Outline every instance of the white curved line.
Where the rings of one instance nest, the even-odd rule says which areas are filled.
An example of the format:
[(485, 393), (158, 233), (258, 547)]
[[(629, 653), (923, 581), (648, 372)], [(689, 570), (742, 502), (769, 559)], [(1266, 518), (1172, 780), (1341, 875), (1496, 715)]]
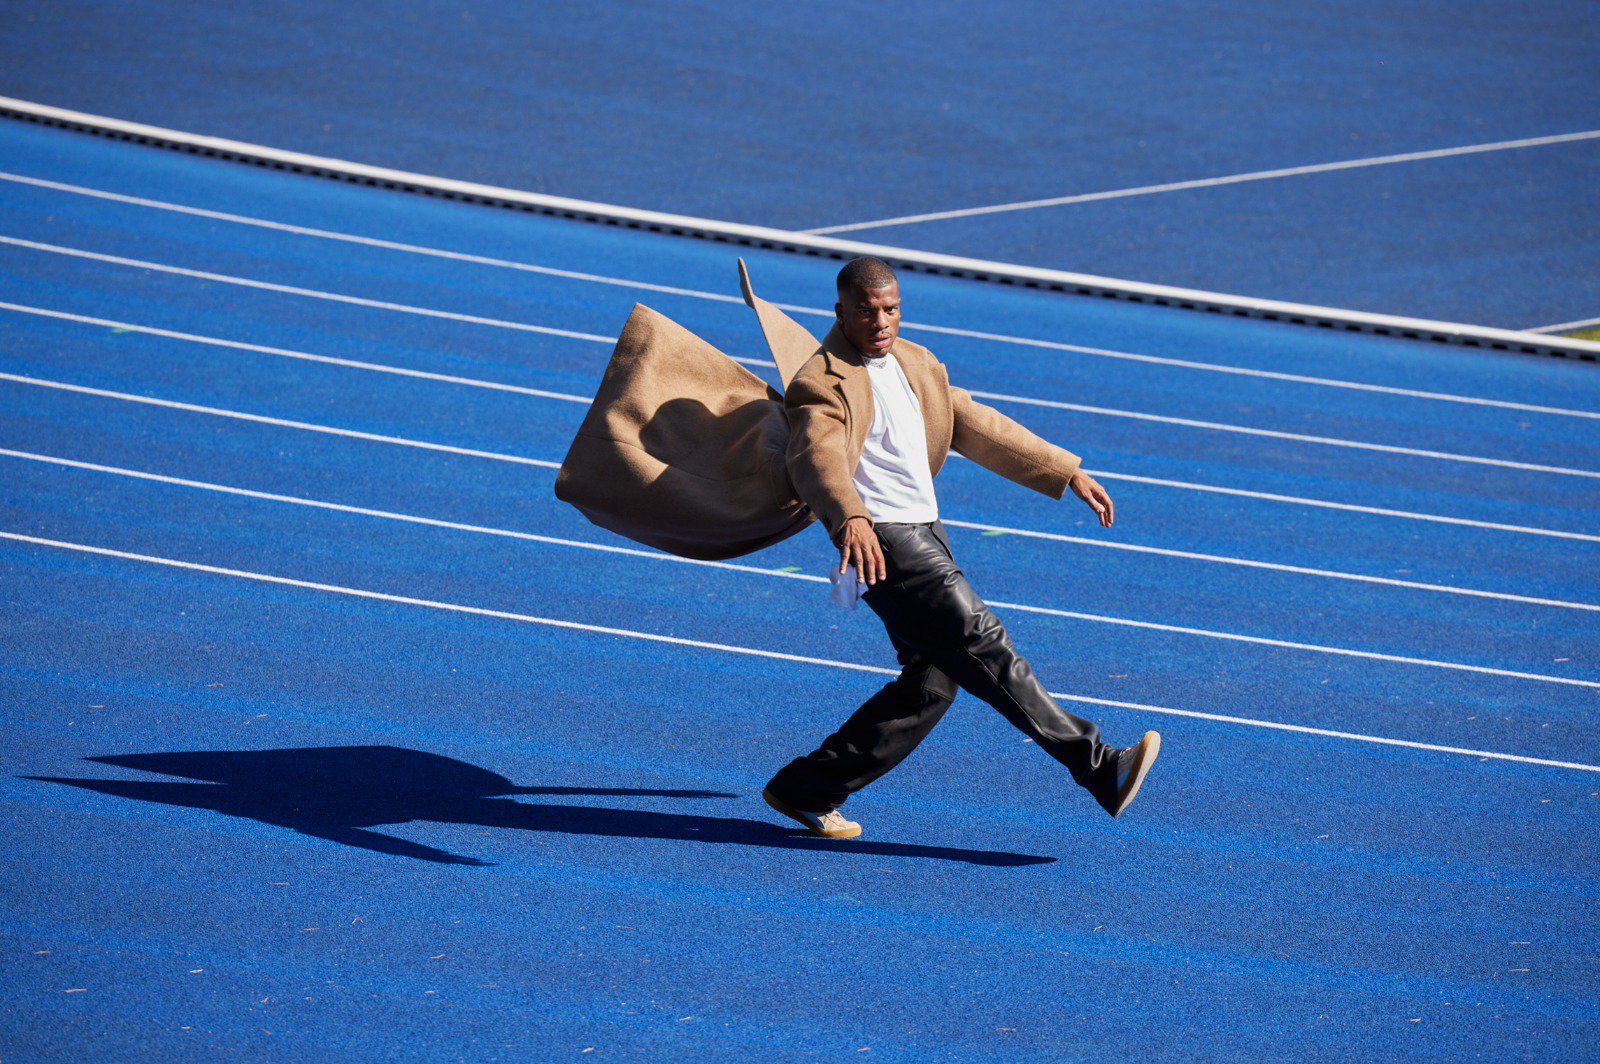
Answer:
[[(897, 670), (876, 666), (571, 621), (387, 593), (203, 564), (9, 532), (0, 530), (0, 538), (23, 543), (303, 589), (565, 629), (881, 675), (897, 675)], [(1221, 722), (1444, 753), (1600, 773), (1600, 766), (1441, 745), (1253, 719), (1052, 692), (1052, 697), (1133, 710), (1191, 717)]]
[[(52, 253), (287, 294), (430, 317), (609, 344), (616, 342), (614, 337), (370, 299), (204, 271), (15, 238), (0, 235), (0, 243)], [(974, 396), (995, 400), (1216, 431), (1324, 445), (1546, 473), (1600, 479), (1600, 471), (1546, 465), (1310, 435), (1077, 404), (996, 393), (973, 391)]]
[(945, 518), (941, 522), (947, 526), (1096, 547), (1199, 561), (1382, 585), (1547, 606), (1600, 612), (1600, 605), (1569, 600), (1554, 599), (1370, 575), (1242, 558), (1120, 542), (1066, 534), (978, 523)]
[(0, 372), (0, 380), (100, 397), (289, 428), (467, 456), (484, 458), (546, 468), (558, 469), (561, 463), (496, 452), (479, 450), (291, 420), (90, 387)]
[[(946, 518), (945, 525), (1095, 547), (1277, 571), (1562, 608), (1600, 611), (1600, 606), (1580, 602), (1429, 583), (1194, 552), (967, 521)], [(209, 407), (17, 375), (0, 373), (2, 380), (132, 402), (324, 432), (376, 441), (529, 464), (559, 469), (559, 463), (426, 442), (403, 437), (384, 436)], [(1, 453), (47, 461), (73, 462), (0, 448)], [(139, 476), (155, 476), (107, 467), (92, 467)], [(560, 397), (582, 402), (582, 397)], [(1114, 475), (1095, 473), (1112, 480)]]
[[(479, 265), (516, 270), (577, 281), (741, 305), (743, 298), (726, 294), (589, 273), (297, 225), (129, 195), (0, 171), (0, 179), (84, 196), (311, 237)], [(907, 321), (902, 328), (1000, 343), (1197, 370), (1408, 397), (1600, 420), (1600, 412), (1380, 385), (1337, 379), (1226, 365)], [(777, 303), (786, 312), (833, 318), (832, 310)], [(1559, 331), (1564, 325), (1528, 331)]]
[(182, 332), (111, 319), (107, 319), (0, 301), (0, 309), (176, 340), (408, 377), (551, 399), (588, 404), (593, 398), (480, 379), (417, 370), (391, 365), (324, 355)]
[(404, 189), (676, 233), (690, 233), (759, 246), (843, 256), (871, 255), (932, 270), (1074, 289), (1236, 313), (1443, 340), (1586, 356), (1600, 352), (1600, 343), (1561, 338), (1557, 340), (1509, 330), (1225, 294), (927, 252), (691, 216), (598, 203), (380, 167), (148, 125), (0, 96), (0, 112), (176, 147)]
[[(1298, 650), (1545, 682), (1600, 689), (1600, 682), (1367, 651), (1275, 639), (1189, 627), (991, 600), (992, 606), (1074, 620)], [(477, 526), (471, 526), (290, 496), (267, 493), (102, 466), (0, 448), (0, 454), (113, 473), (225, 493), (429, 525), (577, 547), (587, 546), (579, 541), (563, 540)], [(775, 571), (723, 562), (677, 559), (668, 555), (621, 548), (614, 552), (682, 561), (707, 567), (773, 575)], [(820, 581), (820, 577), (790, 574), (776, 574), (798, 579)]]
[(1162, 415), (975, 390), (969, 394), (983, 399), (1200, 429), (1388, 453), (1579, 477), (1600, 479), (1600, 471), (1538, 464), (1337, 438), (1295, 433)]
[[(186, 341), (333, 364), (572, 402), (591, 403), (592, 397), (534, 389), (480, 379), (430, 373), (380, 364), (339, 358), (174, 331), (117, 320), (98, 318), (25, 305), (0, 302), (0, 308), (26, 313)], [(1600, 543), (1600, 536), (1573, 532), (1353, 504), (1129, 474), (1094, 470), (1092, 474), (1099, 478), (1314, 507), (1517, 533)], [(770, 360), (732, 356), (734, 361), (771, 370)]]
[(57, 254), (279, 293), (448, 320), (608, 344), (615, 343), (616, 337), (446, 311), (341, 294), (180, 267), (0, 235), (0, 243)]
[(1092, 470), (1091, 474), (1098, 478), (1290, 504), (1477, 528), (1590, 542), (1600, 543), (1600, 535), (1509, 524), (1386, 508), (1367, 506), (1312, 498), (1211, 485), (1131, 474)]
[(1070, 195), (911, 215), (801, 230), (809, 235), (823, 235), (899, 225), (1083, 203), (1313, 174), (1588, 140), (1600, 138), (1600, 129), (1562, 134), (1373, 157), (1252, 172), (1090, 193)]
[[(820, 583), (827, 582), (824, 577), (729, 562), (684, 558), (657, 551), (572, 540), (519, 531), (418, 516), (261, 491), (0, 447), (0, 455), (31, 461), (216, 492), (489, 535), (786, 578)], [(945, 518), (945, 526), (1165, 556), (1403, 587), (1407, 588), (1503, 600), (1526, 604), (1600, 612), (1600, 604), (1545, 598), (1307, 568), (1246, 559), (1189, 552), (971, 522)], [(1024, 611), (1034, 607), (1007, 604)]]

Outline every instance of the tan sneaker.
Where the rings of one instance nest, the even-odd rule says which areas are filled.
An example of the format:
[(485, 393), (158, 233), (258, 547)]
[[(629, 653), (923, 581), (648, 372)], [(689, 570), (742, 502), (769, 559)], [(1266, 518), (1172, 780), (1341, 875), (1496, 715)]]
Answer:
[(1116, 780), (1116, 790), (1110, 801), (1101, 803), (1113, 817), (1119, 816), (1132, 801), (1138, 792), (1143, 780), (1159, 754), (1161, 738), (1157, 731), (1146, 731), (1139, 744), (1121, 749), (1118, 753)]
[(804, 826), (813, 834), (824, 838), (839, 839), (855, 838), (861, 835), (862, 830), (859, 824), (848, 820), (836, 809), (822, 814), (796, 809), (775, 796), (769, 789), (764, 789), (761, 795), (770, 807)]

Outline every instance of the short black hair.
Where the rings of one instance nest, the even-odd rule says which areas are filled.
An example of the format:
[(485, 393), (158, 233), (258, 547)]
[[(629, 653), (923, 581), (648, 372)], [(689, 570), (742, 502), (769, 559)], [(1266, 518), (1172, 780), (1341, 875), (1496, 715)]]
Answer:
[(863, 256), (852, 259), (839, 271), (836, 280), (836, 290), (841, 293), (852, 290), (864, 290), (882, 288), (897, 283), (897, 276), (892, 268), (881, 259)]

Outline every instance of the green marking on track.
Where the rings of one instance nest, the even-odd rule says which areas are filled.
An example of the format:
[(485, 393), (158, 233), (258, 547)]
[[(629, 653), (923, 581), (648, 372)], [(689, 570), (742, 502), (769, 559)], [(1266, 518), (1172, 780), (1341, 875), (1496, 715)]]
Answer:
[(785, 573), (796, 572), (800, 571), (800, 567), (793, 565), (777, 568), (775, 572)]
[(1562, 334), (1567, 337), (1576, 339), (1600, 342), (1600, 327), (1595, 327)]
[(981, 536), (1001, 536), (1007, 534), (1006, 530), (996, 529), (989, 529), (981, 532)]
[(135, 330), (122, 327), (111, 327), (111, 331), (115, 334), (120, 334), (132, 332)]

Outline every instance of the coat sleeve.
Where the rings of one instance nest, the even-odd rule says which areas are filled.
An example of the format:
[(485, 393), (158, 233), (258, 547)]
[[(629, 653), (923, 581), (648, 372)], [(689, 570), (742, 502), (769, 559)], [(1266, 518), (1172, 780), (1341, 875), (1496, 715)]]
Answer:
[(952, 386), (950, 390), (953, 424), (952, 449), (1003, 477), (1057, 499), (1061, 498), (1081, 463), (1078, 456), (1041, 438), (1004, 414), (973, 399), (967, 390)]
[(847, 430), (843, 400), (829, 384), (803, 371), (789, 383), (784, 400), (790, 433), (787, 462), (790, 478), (799, 497), (824, 524), (830, 536), (836, 539), (845, 522), (854, 517), (870, 518), (855, 488), (847, 456)]

